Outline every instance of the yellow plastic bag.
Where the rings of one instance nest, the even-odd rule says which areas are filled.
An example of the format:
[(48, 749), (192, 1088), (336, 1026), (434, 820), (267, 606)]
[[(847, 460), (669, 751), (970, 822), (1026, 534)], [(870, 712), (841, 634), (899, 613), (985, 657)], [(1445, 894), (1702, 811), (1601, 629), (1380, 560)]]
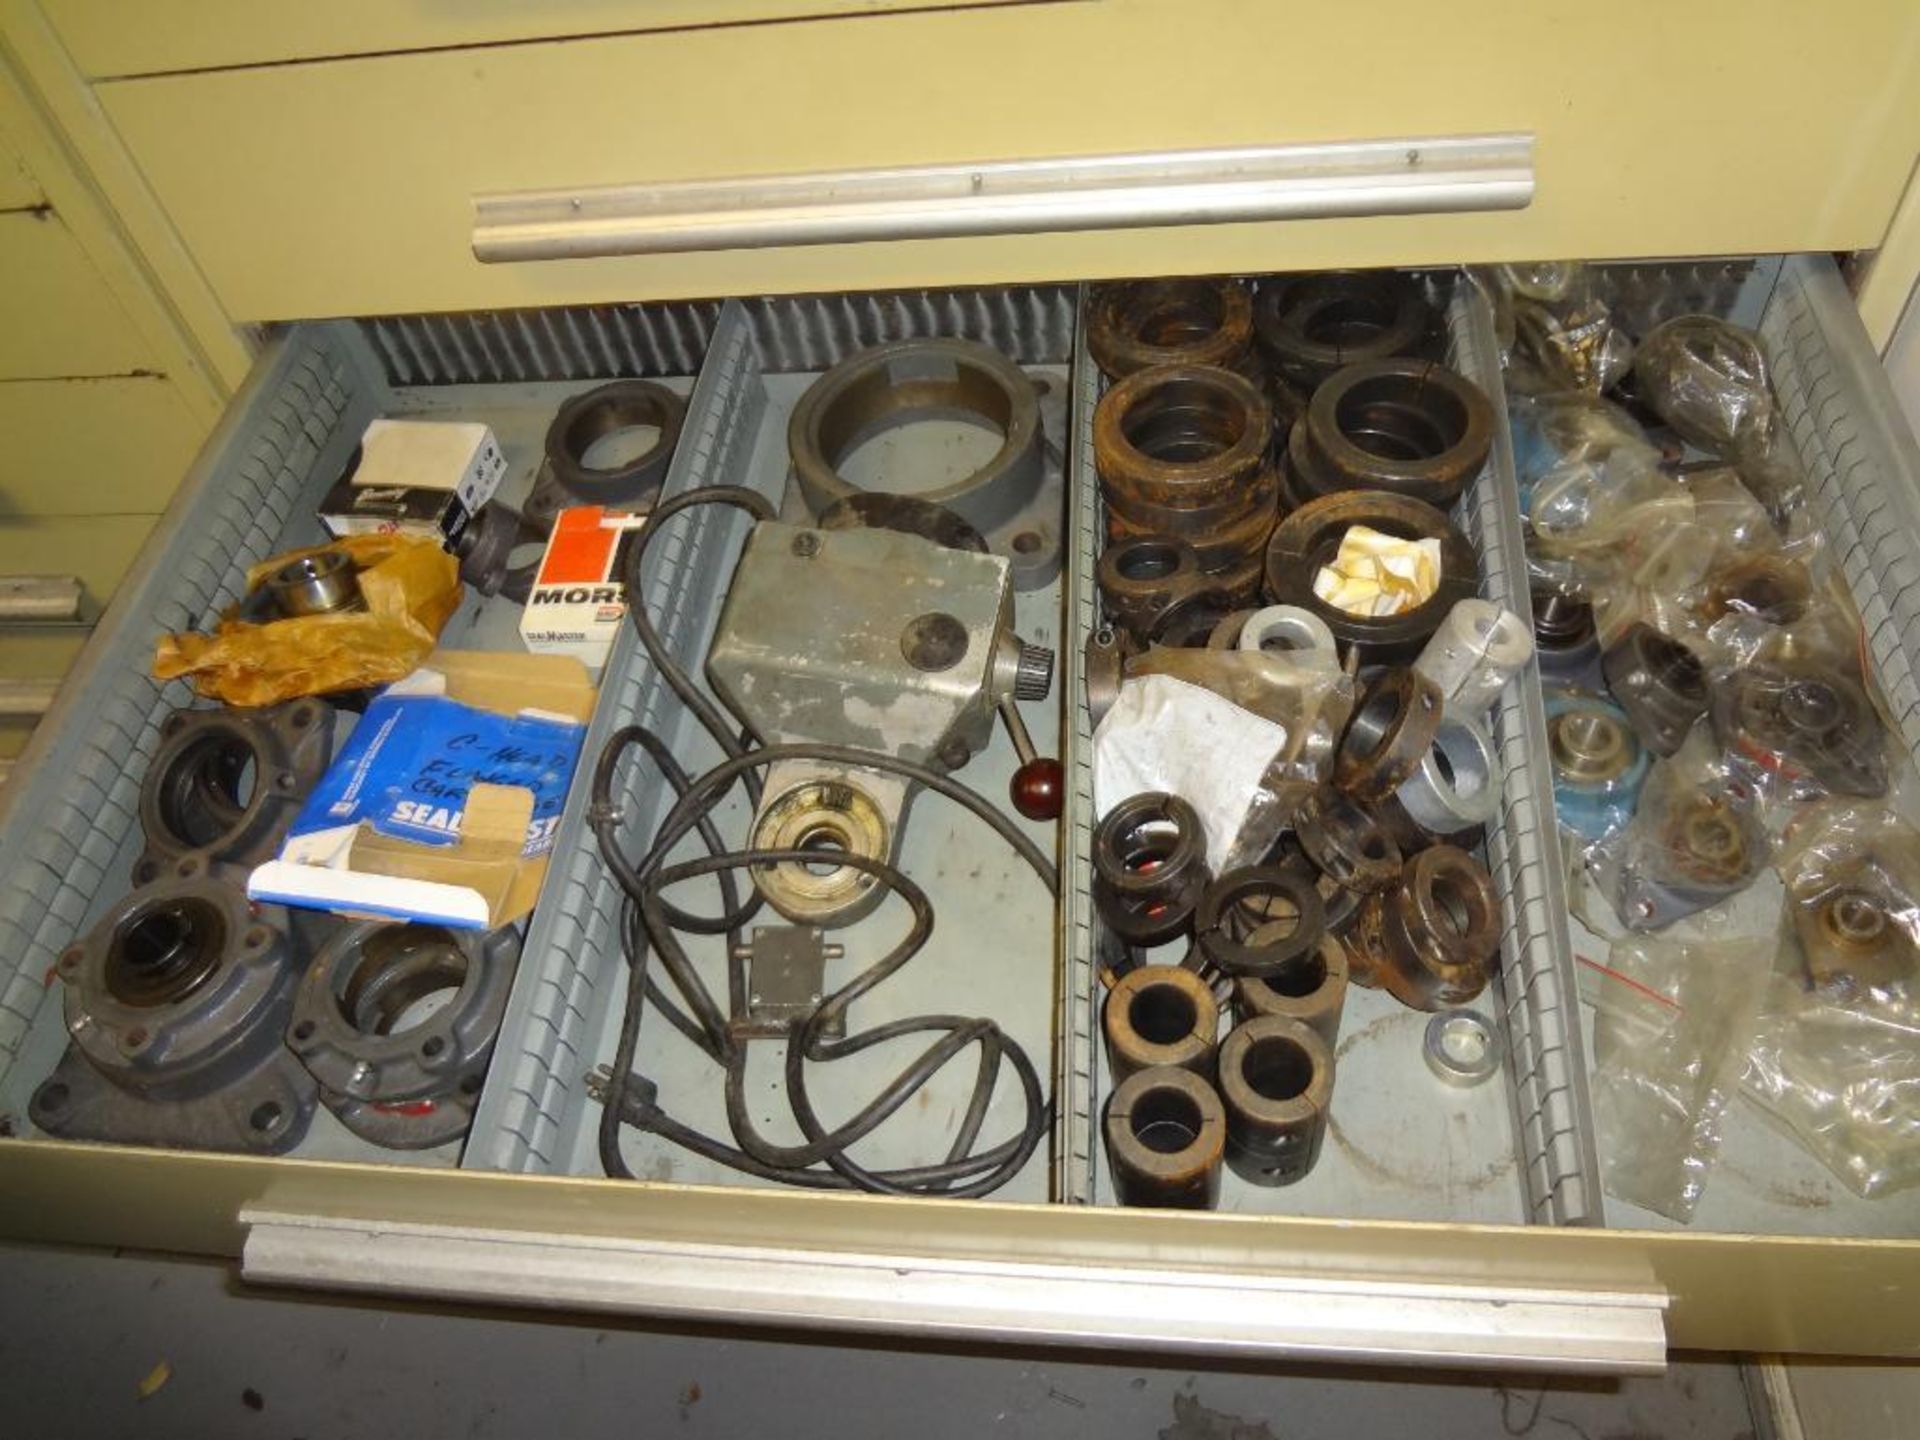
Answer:
[(246, 577), (250, 594), (271, 572), (293, 560), (333, 549), (347, 553), (355, 567), (365, 610), (296, 617), (255, 624), (226, 616), (212, 635), (191, 633), (162, 636), (157, 643), (152, 673), (162, 681), (185, 675), (201, 695), (240, 707), (262, 706), (298, 697), (387, 684), (413, 671), (430, 651), (463, 597), (457, 561), (435, 541), (395, 534), (346, 536), (329, 544), (282, 553), (251, 568)]

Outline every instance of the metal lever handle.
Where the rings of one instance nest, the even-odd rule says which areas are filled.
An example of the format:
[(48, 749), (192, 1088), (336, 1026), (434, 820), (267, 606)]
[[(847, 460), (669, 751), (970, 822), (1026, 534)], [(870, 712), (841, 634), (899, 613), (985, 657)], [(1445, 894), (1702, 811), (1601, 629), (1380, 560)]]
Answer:
[(1533, 136), (1527, 132), (998, 161), (476, 195), (472, 248), (477, 260), (492, 263), (836, 243), (1317, 218), (1516, 209), (1529, 205), (1534, 191)]

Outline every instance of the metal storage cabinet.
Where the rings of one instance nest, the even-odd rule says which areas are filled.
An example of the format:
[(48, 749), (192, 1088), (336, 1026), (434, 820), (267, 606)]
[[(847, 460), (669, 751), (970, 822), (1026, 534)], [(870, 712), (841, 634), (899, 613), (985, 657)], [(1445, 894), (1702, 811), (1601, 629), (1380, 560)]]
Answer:
[[(243, 1255), (252, 1276), (408, 1294), (722, 1318), (1261, 1353), (1624, 1369), (1657, 1364), (1666, 1345), (1913, 1353), (1920, 1339), (1920, 1242), (1775, 1234), (1710, 1234), (1294, 1216), (1179, 1215), (1084, 1206), (827, 1197), (730, 1187), (622, 1183), (540, 1172), (501, 1149), (527, 1076), (497, 1058), (471, 1163), (509, 1171), (165, 1153), (27, 1139), (0, 1141), (0, 1225), (21, 1236)], [(232, 598), (241, 569), (305, 517), (300, 502), (340, 461), (389, 391), (380, 346), (421, 366), (531, 363), (506, 350), (483, 360), (484, 318), (298, 326), (272, 345), (110, 615), (3, 817), (0, 917), (8, 926), (7, 1049), (35, 1044), (24, 1023), (43, 1011), (45, 960), (113, 882), (133, 780), (125, 757), (149, 740), (162, 698), (140, 665), (155, 627), (187, 623)], [(1900, 520), (1920, 509), (1920, 466), (1830, 260), (1788, 263), (1766, 314), (1792, 426), (1863, 608), (1895, 704), (1910, 694), (1912, 627), (1903, 627)], [(701, 369), (674, 486), (725, 463), (728, 406), (747, 354), (780, 348), (783, 322), (734, 306), (629, 311), (624, 334), (660, 370)], [(1055, 290), (904, 306), (920, 328), (1038, 324), (1057, 348), (1065, 296)], [(826, 300), (793, 331), (855, 343), (877, 308)], [(655, 600), (685, 582), (693, 538), (648, 579)], [(575, 926), (598, 900), (571, 887), (540, 923)], [(548, 1083), (577, 1089), (586, 1054), (563, 1054)], [(516, 1006), (581, 1005), (582, 996), (526, 992)], [(824, 358), (801, 347), (781, 364), (812, 369)], [(582, 338), (595, 334), (591, 310), (570, 315)], [(578, 884), (557, 865), (553, 885)]]

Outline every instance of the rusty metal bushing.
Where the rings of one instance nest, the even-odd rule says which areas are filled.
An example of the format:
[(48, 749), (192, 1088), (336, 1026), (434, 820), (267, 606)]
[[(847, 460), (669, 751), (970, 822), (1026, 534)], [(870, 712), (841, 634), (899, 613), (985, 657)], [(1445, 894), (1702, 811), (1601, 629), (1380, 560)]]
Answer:
[(1410, 1008), (1429, 1011), (1468, 1003), (1486, 988), (1499, 939), (1499, 906), (1488, 871), (1468, 853), (1451, 845), (1438, 845), (1411, 859), (1400, 883), (1388, 891), (1368, 898), (1355, 933), (1356, 945), (1369, 948), (1374, 980)]
[(1110, 1071), (1116, 1082), (1144, 1069), (1167, 1066), (1190, 1070), (1205, 1077), (1211, 1076), (1218, 1035), (1218, 1004), (1206, 981), (1192, 969), (1177, 965), (1147, 964), (1127, 972), (1116, 981), (1106, 997), (1102, 1017)]
[(1096, 565), (1096, 582), (1105, 611), (1139, 644), (1147, 642), (1165, 612), (1184, 599), (1212, 587), (1212, 582), (1202, 573), (1198, 556), (1190, 544), (1177, 538), (1145, 535), (1111, 543), (1104, 548)]
[(1162, 612), (1154, 621), (1146, 638), (1154, 645), (1171, 648), (1204, 648), (1212, 633), (1233, 609), (1239, 597), (1224, 589), (1210, 588), (1187, 595)]
[(1270, 409), (1257, 388), (1244, 377), (1221, 368), (1178, 364), (1135, 373), (1114, 384), (1099, 401), (1093, 418), (1095, 466), (1103, 486), (1133, 501), (1182, 508), (1205, 507), (1248, 494), (1267, 460), (1271, 428)]
[(1302, 849), (1315, 868), (1340, 888), (1363, 895), (1383, 890), (1399, 879), (1404, 859), (1394, 838), (1376, 818), (1347, 795), (1325, 785), (1310, 795), (1295, 814), (1295, 831)]
[[(1319, 616), (1342, 644), (1357, 649), (1362, 664), (1410, 663), (1457, 601), (1478, 592), (1477, 564), (1472, 547), (1441, 511), (1420, 501), (1381, 492), (1348, 492), (1310, 501), (1282, 519), (1268, 544), (1265, 564), (1267, 597), (1275, 603), (1298, 605)], [(1314, 578), (1322, 567), (1331, 564), (1348, 529), (1359, 524), (1403, 540), (1437, 539), (1441, 546), (1440, 580), (1433, 594), (1423, 603), (1397, 615), (1377, 617), (1350, 612), (1324, 601), (1314, 591)]]
[(1236, 1012), (1243, 1020), (1265, 1015), (1278, 1015), (1308, 1024), (1331, 1046), (1336, 1044), (1348, 983), (1347, 947), (1335, 936), (1323, 935), (1318, 945), (1291, 965), (1270, 976), (1249, 976), (1233, 981), (1233, 998)]
[(1230, 870), (1207, 886), (1195, 918), (1195, 935), (1205, 956), (1220, 972), (1235, 977), (1276, 975), (1316, 948), (1324, 932), (1324, 908), (1313, 877), (1289, 865), (1267, 865)]
[(1114, 935), (1128, 945), (1147, 947), (1167, 943), (1188, 930), (1211, 875), (1206, 863), (1206, 837), (1197, 813), (1179, 796), (1149, 791), (1118, 803), (1100, 822), (1093, 837), (1093, 897), (1100, 916)]
[(1108, 1100), (1102, 1130), (1115, 1196), (1122, 1205), (1186, 1209), (1213, 1209), (1218, 1202), (1227, 1117), (1214, 1087), (1190, 1070), (1164, 1067), (1139, 1071), (1120, 1083)]
[(1644, 623), (1635, 622), (1604, 652), (1602, 665), (1607, 685), (1637, 735), (1650, 751), (1662, 757), (1673, 755), (1681, 747), (1696, 721), (1706, 714), (1710, 700), (1705, 667), (1690, 648)]
[(1306, 417), (1289, 436), (1288, 455), (1292, 488), (1304, 500), (1353, 489), (1384, 490), (1448, 509), (1484, 467), (1493, 441), (1493, 411), (1483, 391), (1448, 368), (1422, 360), (1394, 359), (1349, 366), (1328, 379), (1314, 393)]
[(1392, 271), (1349, 271), (1273, 277), (1261, 281), (1253, 301), (1253, 324), (1259, 353), (1276, 374), (1310, 392), (1344, 366), (1414, 353), (1427, 343), (1435, 318), (1414, 280)]
[(1093, 836), (1092, 857), (1096, 878), (1117, 893), (1147, 900), (1173, 899), (1185, 879), (1206, 869), (1207, 838), (1196, 810), (1181, 797), (1163, 792), (1143, 792), (1117, 803), (1100, 821)]
[(1116, 380), (1149, 368), (1178, 364), (1237, 367), (1248, 352), (1252, 336), (1252, 300), (1242, 282), (1228, 278), (1168, 278), (1106, 284), (1096, 287), (1090, 299), (1087, 318), (1089, 351), (1103, 372)]
[(1269, 1014), (1244, 1022), (1230, 1032), (1219, 1053), (1219, 1092), (1226, 1116), (1226, 1162), (1242, 1180), (1265, 1187), (1283, 1186), (1304, 1179), (1317, 1160), (1325, 1133), (1335, 1076), (1335, 1053), (1321, 1034), (1300, 1020)]
[(1103, 490), (1107, 507), (1107, 531), (1110, 541), (1144, 535), (1175, 537), (1193, 544), (1204, 572), (1215, 574), (1259, 558), (1278, 518), (1280, 492), (1275, 472), (1265, 468), (1255, 475), (1246, 492), (1229, 503), (1189, 509), (1146, 503)]
[(1354, 710), (1335, 759), (1334, 784), (1358, 801), (1381, 800), (1395, 793), (1416, 774), (1432, 750), (1445, 708), (1437, 686), (1417, 671), (1403, 667), (1387, 671), (1373, 681)]
[(1097, 913), (1115, 939), (1130, 947), (1147, 949), (1170, 943), (1191, 932), (1196, 910), (1211, 876), (1203, 866), (1162, 896), (1149, 898), (1117, 891), (1096, 875), (1091, 890)]

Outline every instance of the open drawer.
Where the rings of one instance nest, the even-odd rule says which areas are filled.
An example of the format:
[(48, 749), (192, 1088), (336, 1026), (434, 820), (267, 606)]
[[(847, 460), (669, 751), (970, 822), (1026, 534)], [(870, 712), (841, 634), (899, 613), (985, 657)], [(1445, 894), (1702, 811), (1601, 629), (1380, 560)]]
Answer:
[[(1045, 1005), (1020, 1037), (1053, 1071), (1057, 1125), (1030, 1169), (990, 1202), (821, 1195), (727, 1181), (637, 1142), (627, 1151), (645, 1181), (600, 1179), (586, 1074), (605, 1059), (624, 983), (615, 898), (590, 850), (584, 789), (572, 798), (472, 1134), (457, 1164), (398, 1164), (339, 1150), (268, 1159), (71, 1144), (22, 1134), (19, 1105), (62, 1033), (47, 970), (62, 944), (112, 897), (132, 833), (128, 802), (168, 698), (144, 674), (153, 633), (199, 620), (234, 596), (240, 571), (290, 533), (374, 413), (468, 409), (495, 421), (512, 461), (563, 388), (611, 373), (698, 377), (669, 488), (741, 481), (775, 492), (784, 478), (778, 417), (812, 374), (862, 345), (898, 335), (973, 335), (1062, 384), (1053, 423), (1081, 436), (1097, 385), (1077, 332), (1072, 288), (1026, 289), (299, 324), (275, 340), (99, 632), (4, 801), (0, 889), (6, 968), (0, 976), (0, 1099), (16, 1137), (0, 1141), (0, 1229), (24, 1237), (239, 1255), (250, 1278), (384, 1293), (719, 1319), (1256, 1354), (1619, 1370), (1658, 1366), (1667, 1347), (1920, 1353), (1920, 1243), (1780, 1227), (1760, 1233), (1659, 1232), (1604, 1224), (1585, 1122), (1562, 899), (1540, 849), (1544, 797), (1526, 793), (1543, 724), (1534, 680), (1510, 687), (1495, 728), (1511, 786), (1488, 856), (1509, 897), (1503, 984), (1513, 1055), (1510, 1094), (1478, 1118), (1450, 1176), (1444, 1143), (1416, 1156), (1392, 1188), (1327, 1187), (1244, 1214), (1192, 1214), (1110, 1208), (1091, 1152), (1090, 917), (1074, 823), (1063, 825), (1062, 904), (1041, 936), (1023, 919), (1026, 995)], [(1839, 481), (1848, 495), (1876, 483), (1910, 499), (1920, 467), (1830, 261), (1789, 262), (1769, 306), (1795, 305), (1794, 342), (1808, 357), (1781, 372), (1829, 444), (1872, 472)], [(675, 651), (699, 657), (744, 527), (714, 514), (663, 538), (645, 587)], [(1020, 621), (1073, 658), (1091, 620), (1091, 476), (1076, 444), (1065, 453), (1073, 544), (1060, 590)], [(1517, 511), (1504, 435), (1466, 513), (1491, 595), (1517, 560)], [(674, 707), (627, 635), (610, 663), (588, 748), (636, 716), (672, 727)], [(1490, 323), (1470, 286), (1451, 287), (1450, 333), (1458, 366), (1492, 388)], [(1062, 736), (1070, 770), (1085, 763), (1087, 732), (1078, 666), (1066, 659)], [(1342, 1083), (1374, 1126), (1393, 1075), (1357, 1067)], [(985, 754), (960, 777), (990, 796), (1001, 778)], [(1389, 1131), (1373, 1131), (1370, 1158), (1404, 1164)]]

